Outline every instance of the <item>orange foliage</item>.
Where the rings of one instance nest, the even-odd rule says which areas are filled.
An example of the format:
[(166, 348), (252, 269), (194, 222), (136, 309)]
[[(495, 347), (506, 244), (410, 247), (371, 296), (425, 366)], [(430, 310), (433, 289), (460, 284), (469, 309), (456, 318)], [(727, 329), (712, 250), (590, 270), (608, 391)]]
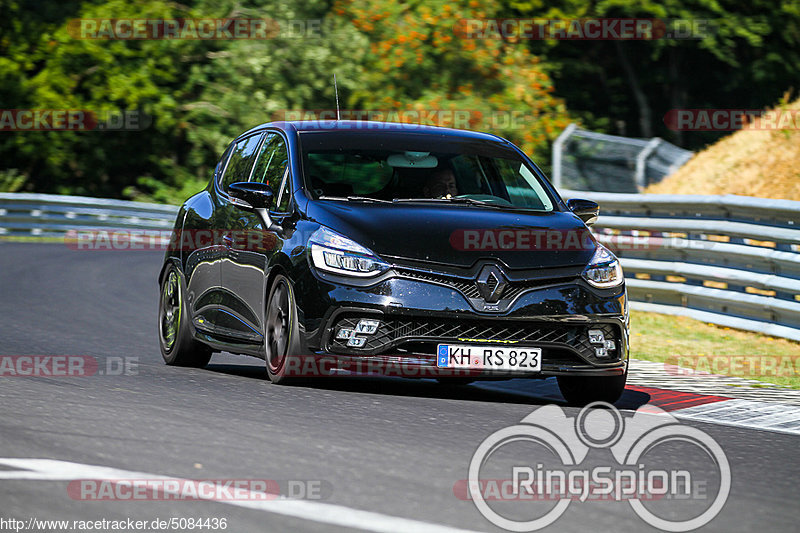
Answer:
[[(463, 20), (497, 17), (498, 4), (491, 0), (433, 0), (422, 5), (396, 4), (388, 0), (336, 0), (334, 10), (350, 20), (368, 39), (372, 78), (363, 82), (373, 88), (361, 92), (357, 104), (362, 109), (377, 109), (391, 105), (394, 109), (445, 110), (469, 111), (469, 124), (460, 126), (498, 133), (520, 144), (524, 150), (537, 156), (549, 157), (549, 144), (570, 121), (563, 102), (552, 96), (553, 85), (539, 58), (529, 53), (525, 42), (512, 43), (500, 40), (466, 38), (463, 29)], [(391, 77), (393, 86), (386, 85), (387, 75)]]

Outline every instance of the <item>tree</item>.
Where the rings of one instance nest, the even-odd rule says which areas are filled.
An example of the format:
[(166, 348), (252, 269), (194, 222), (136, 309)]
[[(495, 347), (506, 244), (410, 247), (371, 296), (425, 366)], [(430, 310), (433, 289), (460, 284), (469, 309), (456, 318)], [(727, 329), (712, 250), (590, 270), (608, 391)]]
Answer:
[(498, 16), (497, 4), (484, 0), (413, 2), (379, 2), (356, 0), (335, 3), (334, 12), (350, 21), (369, 41), (366, 74), (356, 90), (348, 94), (348, 105), (361, 109), (458, 110), (469, 112), (471, 129), (485, 129), (509, 137), (540, 161), (549, 161), (549, 144), (568, 123), (569, 119), (563, 102), (554, 96), (548, 65), (524, 47), (500, 40), (471, 38), (464, 25), (464, 19), (484, 19)]
[(694, 133), (684, 136), (665, 127), (663, 117), (670, 108), (762, 108), (774, 104), (789, 87), (796, 83), (796, 73), (800, 67), (800, 6), (794, 1), (766, 0), (744, 3), (727, 0), (673, 0), (634, 2), (626, 0), (563, 0), (552, 2), (537, 0), (505, 0), (509, 16), (561, 19), (600, 18), (610, 17), (655, 19), (665, 21), (669, 28), (675, 20), (682, 21), (681, 27), (692, 26), (696, 31), (693, 38), (628, 41), (528, 41), (528, 46), (534, 53), (546, 56), (554, 65), (556, 93), (565, 98), (568, 107), (591, 127), (636, 136), (661, 135), (693, 149), (717, 138), (720, 134)]
[[(234, 2), (199, 1), (189, 6), (161, 0), (143, 0), (133, 5), (123, 0), (109, 0), (102, 2), (85, 2), (61, 12), (45, 25), (33, 9), (13, 5), (16, 35), (30, 36), (24, 45), (0, 43), (15, 52), (3, 73), (6, 108), (89, 110), (100, 117), (129, 110), (140, 111), (145, 119), (141, 131), (29, 132), (9, 134), (0, 148), (4, 164), (24, 176), (26, 190), (115, 197), (122, 196), (175, 202), (205, 185), (222, 150), (233, 137), (255, 125), (270, 120), (273, 111), (294, 108), (314, 108), (334, 101), (331, 73), (339, 70), (345, 79), (356, 80), (365, 39), (349, 25), (328, 16), (328, 4), (312, 0), (289, 6), (263, 0), (244, 6)], [(180, 39), (122, 40), (76, 38), (76, 28), (68, 19), (188, 19), (205, 17), (262, 18), (278, 21), (324, 19), (325, 31), (313, 36), (281, 33), (264, 40), (190, 40)], [(17, 174), (10, 175), (17, 184)]]

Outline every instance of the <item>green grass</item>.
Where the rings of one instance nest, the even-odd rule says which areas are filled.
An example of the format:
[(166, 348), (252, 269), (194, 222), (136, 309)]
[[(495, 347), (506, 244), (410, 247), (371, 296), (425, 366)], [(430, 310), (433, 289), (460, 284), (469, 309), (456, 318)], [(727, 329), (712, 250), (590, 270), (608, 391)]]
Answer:
[(730, 375), (800, 389), (800, 343), (705, 323), (686, 317), (631, 311), (631, 357), (651, 361), (668, 363), (718, 374)]
[(44, 237), (34, 236), (0, 236), (0, 242), (19, 242), (42, 243), (65, 243), (65, 237), (48, 236)]

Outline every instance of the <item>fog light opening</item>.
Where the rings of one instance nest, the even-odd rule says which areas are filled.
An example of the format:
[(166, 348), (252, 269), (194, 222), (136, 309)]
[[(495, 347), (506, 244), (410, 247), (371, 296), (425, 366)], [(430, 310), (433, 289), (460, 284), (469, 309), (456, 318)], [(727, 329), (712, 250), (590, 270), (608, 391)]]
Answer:
[(347, 342), (347, 346), (350, 347), (360, 348), (364, 347), (366, 342), (366, 338), (364, 337), (351, 336)]
[(605, 339), (604, 334), (602, 330), (592, 329), (588, 331), (589, 341), (592, 344), (596, 344), (605, 345)]
[(350, 328), (343, 328), (339, 329), (336, 335), (336, 339), (339, 340), (343, 340), (350, 339), (353, 335), (353, 330)]
[(595, 352), (595, 357), (600, 358), (606, 358), (612, 356), (611, 352), (616, 349), (616, 344), (614, 340), (606, 339), (603, 331), (598, 329), (589, 329), (588, 334), (589, 342), (593, 345)]
[(378, 320), (366, 319), (361, 319), (357, 324), (355, 329), (355, 333), (362, 334), (371, 335), (375, 333), (380, 325), (380, 323)]

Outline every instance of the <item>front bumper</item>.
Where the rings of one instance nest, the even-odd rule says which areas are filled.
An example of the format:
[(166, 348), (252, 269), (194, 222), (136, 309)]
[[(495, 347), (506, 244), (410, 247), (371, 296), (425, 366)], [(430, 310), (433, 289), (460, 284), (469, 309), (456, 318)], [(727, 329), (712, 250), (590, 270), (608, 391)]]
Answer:
[[(452, 371), (436, 368), (436, 348), (439, 343), (473, 344), (479, 346), (502, 344), (542, 348), (542, 372), (496, 371), (469, 371), (469, 377), (480, 378), (544, 377), (562, 375), (608, 376), (622, 374), (627, 370), (628, 349), (628, 318), (624, 286), (605, 290), (594, 289), (579, 278), (560, 278), (552, 283), (528, 283), (527, 287), (514, 293), (514, 298), (502, 313), (477, 312), (468, 289), (457, 279), (450, 286), (438, 279), (434, 282), (410, 278), (391, 271), (372, 286), (356, 287), (311, 274), (297, 290), (307, 353), (336, 361), (343, 370), (371, 368), (380, 373), (380, 369), (401, 368), (406, 377), (432, 377), (450, 375)], [(381, 323), (375, 333), (367, 335), (364, 346), (356, 348), (347, 345), (347, 339), (336, 339), (341, 328), (353, 329), (360, 319), (376, 319)], [(589, 338), (588, 330), (601, 330), (607, 340), (613, 341), (614, 348), (601, 355)]]

